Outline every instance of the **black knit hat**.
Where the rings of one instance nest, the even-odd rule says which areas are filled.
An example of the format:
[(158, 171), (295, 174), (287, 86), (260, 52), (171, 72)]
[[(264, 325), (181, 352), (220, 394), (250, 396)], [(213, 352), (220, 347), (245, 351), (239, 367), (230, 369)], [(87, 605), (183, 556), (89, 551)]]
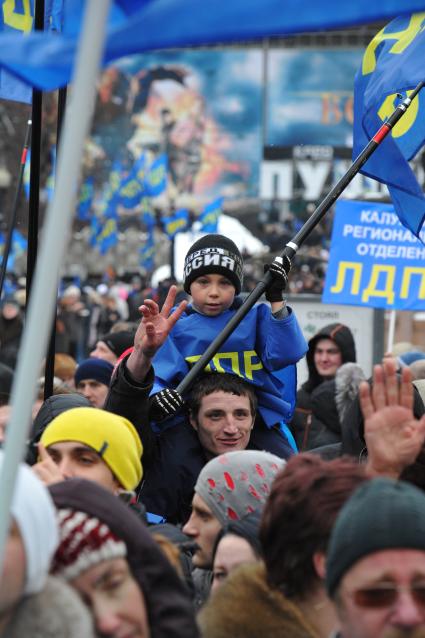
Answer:
[(105, 335), (100, 338), (117, 357), (120, 357), (122, 353), (133, 345), (135, 333), (128, 331), (119, 331), (115, 332), (111, 332)]
[(328, 548), (326, 568), (326, 585), (330, 597), (332, 597), (345, 573), (357, 562), (370, 554), (390, 549), (409, 549), (425, 551), (425, 494), (409, 483), (382, 478), (378, 478), (367, 482), (358, 488), (343, 507), (335, 523)]
[(74, 380), (77, 387), (82, 380), (93, 379), (104, 385), (108, 386), (114, 369), (113, 365), (109, 362), (95, 357), (91, 357), (79, 363), (74, 376)]
[(236, 290), (236, 294), (240, 293), (242, 284), (243, 274), (243, 261), (239, 250), (233, 241), (219, 234), (208, 234), (200, 239), (191, 246), (185, 258), (184, 269), (184, 290), (190, 295), (190, 286), (195, 279), (206, 274), (222, 274), (231, 281)]

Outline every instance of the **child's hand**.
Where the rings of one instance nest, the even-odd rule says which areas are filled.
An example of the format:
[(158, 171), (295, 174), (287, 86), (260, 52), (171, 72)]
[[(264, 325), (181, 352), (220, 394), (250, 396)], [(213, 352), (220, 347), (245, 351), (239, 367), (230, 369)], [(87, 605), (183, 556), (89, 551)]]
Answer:
[(266, 264), (264, 268), (265, 272), (270, 272), (272, 276), (271, 284), (269, 283), (265, 291), (266, 300), (270, 302), (279, 302), (283, 300), (283, 293), (287, 287), (288, 281), (287, 273), (289, 272), (290, 266), (289, 259), (280, 257), (276, 257), (271, 264)]

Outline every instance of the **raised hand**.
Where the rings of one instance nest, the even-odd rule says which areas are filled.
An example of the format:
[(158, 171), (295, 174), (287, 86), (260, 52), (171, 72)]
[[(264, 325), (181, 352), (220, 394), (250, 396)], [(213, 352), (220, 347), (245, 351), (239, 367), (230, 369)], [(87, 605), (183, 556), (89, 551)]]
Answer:
[(164, 342), (177, 321), (185, 310), (188, 301), (182, 301), (176, 309), (171, 313), (174, 304), (177, 291), (176, 286), (171, 286), (168, 293), (161, 310), (156, 302), (150, 299), (145, 300), (139, 309), (142, 315), (142, 319), (137, 330), (134, 341), (134, 349), (127, 361), (127, 367), (135, 378), (142, 380), (151, 364), (151, 360)]
[(43, 444), (39, 442), (38, 445), (38, 453), (41, 460), (31, 468), (41, 481), (47, 486), (64, 480), (64, 477), (58, 466), (51, 457)]
[(413, 413), (413, 394), (412, 375), (408, 367), (404, 367), (401, 371), (401, 380), (396, 374), (396, 362), (392, 359), (385, 359), (382, 365), (374, 366), (372, 389), (367, 382), (362, 382), (359, 389), (359, 398), (364, 420), (365, 437), (368, 453), (367, 471), (373, 475), (388, 475), (398, 479), (403, 469), (415, 461), (425, 441), (425, 415), (420, 419), (416, 419)]

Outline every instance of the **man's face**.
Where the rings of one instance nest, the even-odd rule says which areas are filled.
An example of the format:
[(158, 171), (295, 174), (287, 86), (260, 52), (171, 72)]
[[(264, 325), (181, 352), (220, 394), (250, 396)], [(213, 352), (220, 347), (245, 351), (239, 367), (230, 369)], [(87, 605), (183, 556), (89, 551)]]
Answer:
[(190, 421), (197, 433), (201, 444), (208, 456), (212, 457), (226, 452), (246, 449), (248, 444), (254, 420), (254, 416), (251, 412), (249, 397), (244, 395), (240, 396), (222, 391), (217, 391), (202, 397), (197, 417), (191, 416)]
[(65, 441), (52, 444), (46, 450), (58, 467), (64, 479), (75, 478), (82, 478), (93, 481), (111, 492), (116, 493), (119, 485), (108, 466), (98, 453), (93, 449), (79, 442), (71, 441)]
[(104, 384), (94, 379), (84, 379), (79, 382), (77, 386), (77, 391), (88, 399), (93, 407), (99, 408), (103, 408), (109, 388)]
[(90, 353), (90, 357), (98, 358), (109, 362), (113, 365), (115, 365), (118, 359), (114, 352), (110, 349), (104, 341), (98, 340), (95, 347)]
[(195, 493), (192, 503), (192, 512), (189, 519), (183, 528), (183, 532), (192, 538), (197, 543), (198, 548), (193, 556), (193, 565), (198, 568), (207, 569), (212, 568), (213, 558), (213, 551), (217, 536), (222, 528), (221, 524), (215, 516), (202, 497)]
[(15, 522), (12, 522), (8, 537), (6, 542), (2, 574), (0, 580), (0, 635), (3, 635), (3, 629), (7, 624), (12, 614), (14, 609), (19, 602), (23, 595), (25, 583), (26, 571), (26, 561), (25, 550), (20, 532)]
[(423, 638), (425, 634), (425, 551), (401, 549), (379, 551), (358, 561), (345, 575), (341, 582), (336, 599), (337, 611), (341, 622), (343, 638)]
[(342, 357), (340, 349), (334, 341), (330, 339), (321, 339), (315, 344), (314, 357), (314, 363), (319, 375), (323, 377), (334, 377), (338, 369), (342, 364)]

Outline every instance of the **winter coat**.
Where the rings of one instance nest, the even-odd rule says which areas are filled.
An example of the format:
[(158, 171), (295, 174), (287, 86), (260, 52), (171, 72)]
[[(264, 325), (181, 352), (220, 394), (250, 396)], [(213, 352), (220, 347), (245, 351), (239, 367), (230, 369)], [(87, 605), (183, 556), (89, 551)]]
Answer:
[(93, 618), (75, 590), (58, 578), (49, 577), (45, 587), (40, 593), (29, 596), (23, 599), (17, 608), (3, 635), (7, 638), (94, 638)]
[[(294, 388), (286, 386), (273, 372), (295, 364), (303, 357), (307, 349), (306, 341), (293, 311), (289, 307), (287, 316), (278, 320), (273, 316), (269, 305), (261, 303), (254, 305), (220, 348), (220, 352), (215, 355), (209, 365), (208, 370), (237, 374), (254, 386), (258, 400), (258, 411), (266, 425), (270, 427), (282, 421), (288, 423), (292, 416), (294, 400)], [(165, 387), (176, 387), (187, 374), (192, 364), (204, 353), (215, 338), (234, 316), (241, 301), (237, 297), (231, 308), (214, 317), (202, 315), (191, 306), (187, 308), (154, 358), (155, 379), (154, 394)]]
[(293, 419), (290, 427), (300, 451), (304, 451), (326, 445), (334, 444), (341, 441), (341, 425), (335, 399), (336, 388), (334, 379), (325, 380), (318, 374), (314, 361), (314, 351), (318, 341), (325, 338), (333, 340), (341, 351), (342, 363), (355, 362), (356, 356), (354, 340), (350, 329), (342, 324), (330, 324), (318, 332), (309, 342), (309, 347), (306, 358), (309, 373), (309, 377), (297, 393), (297, 402)]
[(315, 630), (303, 617), (302, 612), (279, 591), (271, 589), (266, 581), (265, 570), (263, 564), (254, 564), (241, 567), (234, 571), (211, 597), (200, 613), (198, 617), (202, 638), (319, 638), (319, 634)]
[[(170, 523), (177, 524), (185, 522), (190, 516), (194, 486), (200, 472), (208, 460), (200, 443), (197, 433), (186, 419), (180, 424), (155, 434), (149, 424), (149, 397), (154, 378), (153, 370), (151, 369), (144, 383), (139, 385), (132, 379), (126, 367), (124, 359), (114, 373), (104, 408), (109, 411), (125, 417), (135, 425), (143, 445), (143, 458), (144, 478), (140, 491), (140, 498), (148, 512), (162, 516)], [(259, 430), (264, 437), (275, 437), (286, 445), (283, 437), (273, 430), (265, 433)], [(264, 445), (257, 445), (252, 437), (247, 449), (265, 449)]]
[(194, 613), (188, 591), (175, 570), (139, 519), (122, 501), (93, 482), (80, 479), (71, 479), (49, 487), (56, 508), (69, 508), (87, 513), (107, 525), (115, 536), (125, 542), (127, 550), (127, 560), (132, 574), (144, 597), (148, 613), (151, 638), (197, 638), (199, 634), (194, 617)]

